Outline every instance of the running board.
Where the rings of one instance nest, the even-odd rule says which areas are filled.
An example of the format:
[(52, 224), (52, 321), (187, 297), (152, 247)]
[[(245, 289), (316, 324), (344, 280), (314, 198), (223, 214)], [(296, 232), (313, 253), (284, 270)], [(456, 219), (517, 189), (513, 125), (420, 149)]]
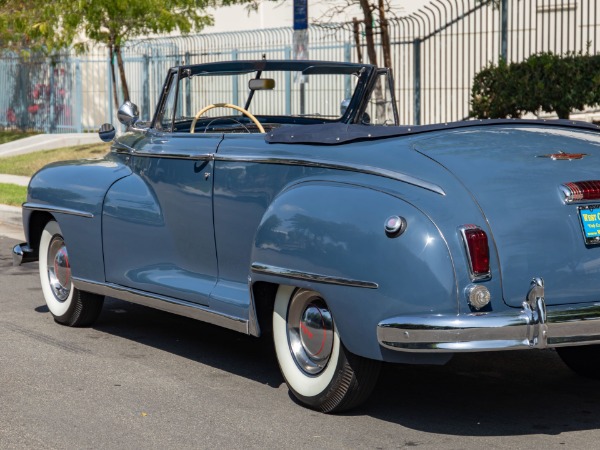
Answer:
[(133, 289), (110, 283), (100, 283), (73, 277), (73, 284), (79, 290), (100, 295), (112, 297), (129, 302), (161, 310), (212, 324), (246, 334), (251, 334), (249, 330), (249, 321), (228, 315), (216, 313), (205, 306), (181, 300)]

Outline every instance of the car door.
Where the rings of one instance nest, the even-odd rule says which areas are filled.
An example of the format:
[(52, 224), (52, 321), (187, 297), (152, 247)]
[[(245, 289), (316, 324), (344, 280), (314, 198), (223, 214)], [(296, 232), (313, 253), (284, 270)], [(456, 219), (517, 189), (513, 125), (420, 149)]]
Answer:
[(222, 134), (204, 134), (176, 133), (172, 131), (172, 118), (176, 95), (176, 73), (166, 84), (166, 98), (153, 128), (145, 131), (132, 131), (132, 148), (128, 158), (133, 174), (113, 184), (104, 201), (102, 231), (106, 281), (128, 288), (208, 306), (208, 298), (217, 278), (217, 260), (214, 239), (213, 214), (213, 156), (222, 138)]
[(217, 277), (216, 253), (214, 242), (212, 199), (212, 172), (214, 163), (210, 158), (215, 151), (221, 138), (216, 136), (177, 137), (165, 135), (149, 138), (131, 158), (132, 175), (115, 183), (106, 196), (103, 214), (103, 241), (106, 281), (127, 287), (207, 305), (208, 297)]

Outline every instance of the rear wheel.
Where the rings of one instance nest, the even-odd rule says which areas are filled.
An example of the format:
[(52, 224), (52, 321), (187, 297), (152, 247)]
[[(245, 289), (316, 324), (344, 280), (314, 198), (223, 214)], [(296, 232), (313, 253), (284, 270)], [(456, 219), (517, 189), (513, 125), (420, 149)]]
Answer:
[(275, 301), (273, 317), (273, 331), (276, 354), (282, 373), (291, 392), (303, 405), (325, 412), (339, 412), (357, 406), (366, 400), (376, 384), (381, 362), (360, 357), (349, 352), (341, 342), (331, 313), (325, 301), (317, 292), (288, 286), (280, 286)]
[(566, 365), (577, 374), (589, 378), (600, 379), (600, 345), (583, 345), (585, 346), (563, 347), (557, 347), (556, 350), (558, 354)]
[(43, 230), (40, 242), (39, 255), (39, 268), (42, 290), (47, 305), (56, 322), (70, 326), (88, 326), (97, 320), (102, 308), (105, 297), (81, 291), (74, 287), (71, 277), (71, 267), (67, 249), (58, 222), (50, 221)]

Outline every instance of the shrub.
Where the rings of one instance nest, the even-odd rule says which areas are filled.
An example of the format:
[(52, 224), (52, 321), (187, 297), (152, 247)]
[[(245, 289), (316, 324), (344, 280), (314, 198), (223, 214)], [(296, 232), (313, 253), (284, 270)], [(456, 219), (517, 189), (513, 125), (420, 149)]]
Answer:
[(530, 56), (524, 62), (507, 64), (503, 59), (495, 66), (492, 62), (474, 77), (471, 95), (471, 116), (479, 118), (509, 118), (519, 117), (528, 112), (537, 113), (541, 110), (549, 112), (555, 111), (560, 118), (568, 119), (571, 111), (575, 109), (581, 110), (588, 106), (597, 106), (600, 102), (600, 55), (593, 55), (577, 53), (571, 53), (561, 56), (550, 53), (541, 53)]

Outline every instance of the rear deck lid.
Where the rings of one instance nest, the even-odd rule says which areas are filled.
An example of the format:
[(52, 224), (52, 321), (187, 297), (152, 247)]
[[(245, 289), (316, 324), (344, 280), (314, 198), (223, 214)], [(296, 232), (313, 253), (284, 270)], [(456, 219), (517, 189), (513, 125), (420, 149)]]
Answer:
[(596, 228), (600, 231), (600, 192), (593, 194), (594, 185), (589, 189), (590, 195), (599, 199), (565, 199), (570, 190), (577, 197), (577, 186), (569, 183), (600, 179), (600, 133), (560, 127), (521, 125), (509, 125), (458, 130), (424, 139), (415, 144), (415, 149), (437, 161), (451, 171), (470, 192), (487, 219), (491, 229), (490, 244), (496, 246), (500, 265), (504, 300), (509, 305), (519, 307), (525, 298), (527, 288), (532, 277), (543, 277), (546, 285), (546, 300), (548, 304), (559, 304), (600, 301), (600, 240), (591, 239)]

